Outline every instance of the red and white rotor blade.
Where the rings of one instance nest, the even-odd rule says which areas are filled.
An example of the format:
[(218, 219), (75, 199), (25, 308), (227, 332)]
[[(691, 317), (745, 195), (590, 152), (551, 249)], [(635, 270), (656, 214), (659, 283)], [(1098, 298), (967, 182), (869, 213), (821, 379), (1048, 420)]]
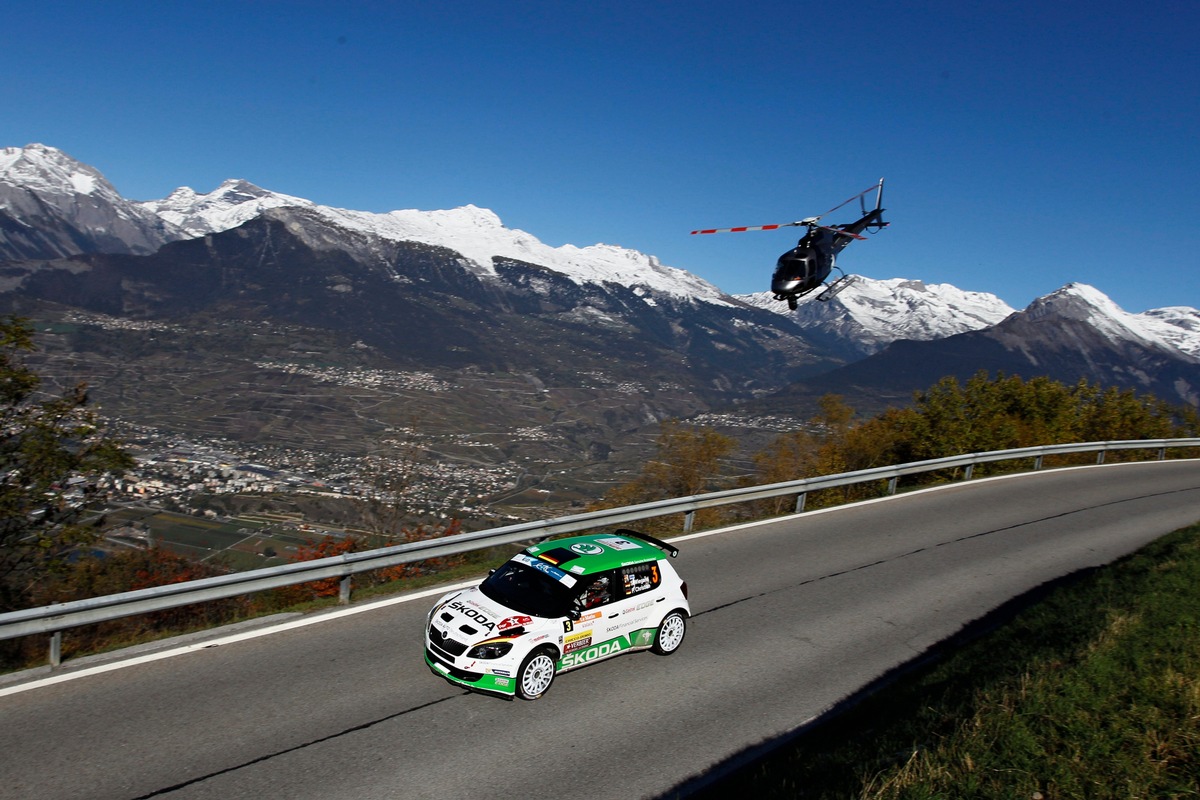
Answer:
[(801, 221), (777, 224), (758, 226), (745, 226), (726, 228), (693, 230), (690, 234), (709, 234), (725, 232), (739, 232), (752, 231), (773, 230), (785, 227), (802, 225)]

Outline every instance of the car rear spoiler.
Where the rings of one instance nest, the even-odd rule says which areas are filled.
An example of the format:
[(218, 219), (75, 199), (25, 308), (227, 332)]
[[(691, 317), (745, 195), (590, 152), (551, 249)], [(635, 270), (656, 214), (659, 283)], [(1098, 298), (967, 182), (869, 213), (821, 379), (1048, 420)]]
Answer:
[(616, 534), (629, 538), (635, 538), (644, 541), (665, 551), (670, 557), (674, 558), (678, 556), (679, 552), (678, 548), (653, 536), (630, 529), (617, 529)]

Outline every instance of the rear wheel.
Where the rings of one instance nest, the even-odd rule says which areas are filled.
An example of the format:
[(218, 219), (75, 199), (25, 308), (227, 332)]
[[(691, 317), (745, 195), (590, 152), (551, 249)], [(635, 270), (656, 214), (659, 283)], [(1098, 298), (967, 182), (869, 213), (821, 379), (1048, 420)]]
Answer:
[(541, 648), (531, 653), (523, 662), (517, 674), (517, 693), (523, 700), (535, 700), (544, 694), (549, 688), (555, 676), (556, 666), (552, 651), (546, 648)]
[(674, 652), (682, 643), (686, 632), (686, 619), (681, 611), (673, 611), (663, 619), (658, 628), (652, 650), (659, 655), (668, 655)]

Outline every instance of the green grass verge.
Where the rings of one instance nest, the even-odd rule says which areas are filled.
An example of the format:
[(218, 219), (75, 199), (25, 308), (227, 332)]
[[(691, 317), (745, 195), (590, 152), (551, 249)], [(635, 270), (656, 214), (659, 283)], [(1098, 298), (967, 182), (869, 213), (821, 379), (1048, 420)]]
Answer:
[(1200, 796), (1200, 529), (1199, 525), (1168, 535), (1129, 557), (1064, 584), (1008, 621), (931, 664), (908, 672), (842, 713), (807, 730), (767, 756), (689, 795), (704, 800), (735, 796), (761, 798), (1032, 798), (1176, 798)]

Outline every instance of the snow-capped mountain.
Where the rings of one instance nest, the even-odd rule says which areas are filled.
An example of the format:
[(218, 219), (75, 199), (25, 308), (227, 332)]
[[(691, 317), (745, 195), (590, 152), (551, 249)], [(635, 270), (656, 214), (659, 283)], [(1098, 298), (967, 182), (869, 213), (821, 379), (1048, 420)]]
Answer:
[(1200, 373), (1200, 343), (1200, 335), (1179, 322), (1195, 324), (1196, 312), (1191, 315), (1176, 312), (1164, 315), (1153, 312), (1130, 315), (1093, 287), (1080, 283), (1072, 283), (1032, 303), (1021, 313), (986, 331), (986, 335), (1003, 345), (1010, 353), (1018, 354), (1035, 367), (1070, 360), (1084, 363), (1094, 376), (1105, 376), (1110, 384), (1138, 386), (1149, 391), (1152, 384), (1161, 383), (1164, 370), (1175, 376), (1175, 367), (1186, 367), (1190, 377), (1175, 377), (1173, 391), (1161, 385), (1152, 390), (1164, 398), (1176, 394), (1194, 405), (1200, 397)]
[(11, 147), (0, 149), (0, 259), (55, 258), (90, 252), (152, 253), (165, 243), (187, 235), (161, 217), (136, 203), (124, 199), (100, 172), (71, 158), (57, 149), (39, 144), (31, 144), (23, 148)]
[[(1181, 353), (1200, 363), (1200, 310), (1178, 307), (1152, 310), (1138, 314), (1128, 313), (1094, 287), (1080, 283), (1071, 283), (1051, 294), (1033, 301), (1022, 313), (1030, 326), (1049, 319), (1051, 325), (1066, 320), (1079, 321), (1113, 344), (1131, 342), (1151, 350), (1158, 350), (1174, 356)], [(1073, 347), (1072, 342), (1063, 340), (1060, 345), (1065, 348)], [(1015, 342), (1019, 336), (1015, 331), (1008, 339)]]
[(1148, 325), (1164, 340), (1184, 352), (1200, 358), (1200, 310), (1188, 307), (1175, 306), (1150, 310), (1134, 316), (1143, 324)]
[[(61, 251), (44, 249), (35, 256), (0, 248), (0, 262), (6, 262), (0, 302), (9, 308), (43, 301), (92, 313), (153, 319), (196, 320), (201, 327), (221, 319), (313, 328), (358, 342), (405, 368), (526, 372), (545, 377), (566, 369), (630, 380), (647, 374), (647, 367), (683, 399), (707, 396), (729, 402), (840, 363), (812, 344), (793, 321), (742, 304), (685, 271), (662, 266), (651, 256), (612, 246), (550, 248), (526, 232), (505, 228), (495, 213), (472, 206), (446, 211), (376, 214), (329, 208), (238, 181), (228, 181), (208, 195), (183, 187), (160, 201), (131, 204), (107, 190), (108, 222), (130, 207), (171, 231), (173, 240), (145, 255), (97, 239), (79, 240), (70, 260), (56, 258)], [(46, 180), (47, 169), (28, 180), (28, 196), (97, 189), (102, 178), (53, 148), (36, 147), (36, 155), (53, 164), (60, 179)]]
[(191, 237), (198, 237), (231, 229), (259, 216), (267, 209), (289, 206), (314, 207), (311, 201), (265, 190), (245, 180), (233, 179), (224, 182), (215, 190), (207, 194), (199, 194), (189, 187), (180, 187), (164, 199), (141, 202), (137, 205), (170, 223)]
[[(1096, 338), (1133, 347), (1139, 357), (1148, 351), (1190, 364), (1200, 357), (1200, 310), (1180, 306), (1129, 315), (1092, 287), (1074, 284), (1035, 302), (1019, 314), (994, 295), (906, 279), (874, 280), (861, 277), (828, 303), (808, 301), (793, 313), (766, 293), (733, 297), (685, 270), (664, 266), (653, 256), (611, 245), (550, 247), (525, 231), (507, 228), (494, 212), (471, 205), (449, 210), (399, 210), (381, 214), (318, 205), (309, 200), (269, 191), (243, 180), (230, 180), (206, 195), (184, 186), (160, 201), (127, 202), (99, 172), (44, 144), (0, 150), (0, 260), (47, 259), (83, 253), (152, 253), (168, 242), (219, 235), (265, 220), (251, 240), (277, 225), (313, 253), (340, 252), (321, 263), (372, 264), (397, 285), (411, 283), (408, 266), (413, 244), (443, 249), (436, 272), (446, 291), (476, 292), (447, 269), (524, 295), (575, 297), (569, 319), (614, 325), (624, 323), (598, 309), (612, 304), (611, 290), (653, 309), (666, 302), (674, 326), (686, 307), (720, 309), (720, 325), (710, 316), (707, 330), (762, 328), (768, 337), (793, 338), (801, 349), (817, 346), (833, 359), (856, 360), (881, 352), (892, 343), (938, 341), (981, 331), (1036, 363), (1035, 351), (1051, 348), (1085, 358)], [(1070, 326), (1042, 340), (1044, 332)], [(562, 281), (583, 291), (567, 292)]]
[(877, 352), (893, 341), (904, 339), (926, 341), (993, 326), (1015, 311), (998, 297), (988, 293), (963, 291), (949, 284), (926, 284), (920, 281), (900, 278), (884, 280), (856, 276), (852, 283), (829, 301), (817, 302), (814, 297), (803, 301), (797, 310), (791, 312), (785, 303), (775, 300), (769, 292), (737, 296), (740, 300), (793, 318), (807, 331), (822, 341), (843, 343), (848, 355), (861, 358)]
[(323, 206), (304, 199), (268, 191), (243, 180), (228, 180), (210, 194), (200, 194), (184, 186), (163, 200), (142, 202), (141, 206), (194, 236), (228, 230), (256, 217), (267, 209), (292, 206), (306, 208), (343, 228), (393, 241), (412, 241), (456, 250), (469, 262), (463, 266), (477, 274), (496, 276), (493, 258), (499, 257), (534, 264), (557, 271), (579, 284), (612, 282), (681, 298), (691, 298), (721, 305), (731, 305), (730, 298), (713, 285), (686, 271), (662, 265), (653, 255), (602, 243), (582, 248), (571, 245), (552, 248), (525, 231), (507, 228), (493, 211), (470, 205), (448, 210), (397, 210), (382, 214)]
[(923, 389), (950, 375), (964, 381), (980, 371), (1032, 378), (1041, 375), (1070, 385), (1082, 380), (1104, 387), (1115, 387), (1149, 393), (1165, 401), (1200, 406), (1200, 358), (1196, 354), (1200, 341), (1197, 331), (1200, 311), (1174, 308), (1129, 315), (1094, 287), (1074, 282), (1034, 302), (990, 327), (929, 341), (898, 340), (875, 354), (787, 390), (796, 397), (834, 392), (872, 397), (888, 402)]

